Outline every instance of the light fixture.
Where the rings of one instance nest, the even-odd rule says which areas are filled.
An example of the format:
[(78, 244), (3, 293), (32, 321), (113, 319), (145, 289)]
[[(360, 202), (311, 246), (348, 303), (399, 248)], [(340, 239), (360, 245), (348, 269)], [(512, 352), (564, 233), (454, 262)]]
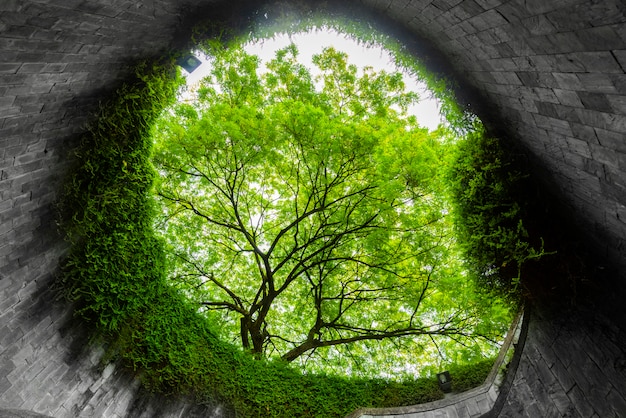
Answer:
[(444, 392), (447, 393), (451, 391), (451, 379), (449, 371), (444, 371), (437, 374), (437, 377), (440, 389)]
[(189, 53), (177, 59), (176, 64), (181, 67), (189, 73), (191, 73), (199, 67), (203, 63), (197, 58), (193, 54)]

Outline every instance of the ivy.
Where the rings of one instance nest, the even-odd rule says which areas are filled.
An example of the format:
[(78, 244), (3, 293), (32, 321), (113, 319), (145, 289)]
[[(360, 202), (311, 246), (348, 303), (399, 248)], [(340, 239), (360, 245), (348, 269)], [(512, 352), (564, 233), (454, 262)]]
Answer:
[[(390, 407), (431, 401), (443, 397), (434, 378), (396, 382), (303, 374), (278, 361), (258, 360), (220, 339), (213, 327), (184, 297), (166, 283), (168, 267), (162, 244), (153, 231), (154, 207), (151, 196), (155, 174), (150, 162), (153, 123), (164, 108), (174, 101), (181, 82), (180, 76), (174, 77), (173, 64), (157, 65), (142, 63), (137, 67), (133, 77), (118, 89), (113, 99), (101, 106), (97, 119), (82, 137), (75, 153), (76, 163), (58, 205), (60, 224), (71, 246), (63, 265), (60, 280), (64, 294), (76, 307), (76, 313), (93, 327), (94, 339), (107, 342), (107, 361), (119, 361), (140, 378), (144, 386), (154, 392), (172, 395), (193, 395), (198, 402), (219, 401), (231, 406), (238, 417), (324, 417), (343, 416), (359, 407)], [(472, 381), (478, 386), (487, 373), (475, 373)], [(473, 368), (466, 366), (471, 376)]]
[(470, 133), (466, 137), (455, 144), (449, 158), (446, 180), (453, 205), (453, 216), (457, 239), (464, 253), (469, 270), (482, 288), (487, 291), (515, 298), (518, 293), (522, 271), (527, 262), (537, 259), (545, 255), (542, 239), (529, 233), (527, 228), (529, 211), (526, 203), (530, 197), (527, 177), (519, 167), (518, 163), (503, 148), (499, 140), (490, 136), (481, 128)]

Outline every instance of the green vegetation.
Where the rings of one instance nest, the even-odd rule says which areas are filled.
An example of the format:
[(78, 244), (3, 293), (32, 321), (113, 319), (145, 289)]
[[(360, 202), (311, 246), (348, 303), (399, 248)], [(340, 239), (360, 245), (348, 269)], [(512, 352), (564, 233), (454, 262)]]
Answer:
[(197, 401), (217, 400), (232, 406), (240, 417), (342, 416), (359, 407), (379, 407), (415, 404), (437, 399), (442, 396), (433, 378), (390, 382), (380, 379), (357, 379), (303, 374), (278, 362), (257, 360), (217, 337), (212, 326), (187, 299), (172, 288), (166, 280), (167, 267), (163, 245), (152, 229), (155, 212), (151, 192), (154, 173), (150, 163), (152, 125), (157, 115), (174, 100), (180, 80), (172, 80), (170, 66), (163, 67), (142, 65), (137, 68), (136, 78), (119, 89), (114, 100), (102, 106), (98, 120), (83, 137), (76, 154), (77, 164), (59, 206), (63, 228), (72, 244), (71, 251), (64, 264), (61, 279), (65, 296), (75, 303), (78, 313), (95, 327), (93, 339), (105, 341), (108, 347), (107, 360), (117, 360), (136, 373), (150, 390), (170, 395), (194, 395)]
[(526, 227), (528, 188), (524, 183), (526, 176), (502, 147), (498, 139), (490, 137), (482, 130), (476, 130), (458, 142), (449, 156), (449, 168), (446, 173), (446, 181), (453, 205), (453, 215), (457, 240), (463, 251), (467, 267), (478, 285), (485, 291), (515, 299), (517, 295), (523, 268), (528, 261), (537, 259), (545, 255), (541, 238), (531, 236)]
[(397, 376), (410, 362), (423, 369), (433, 363), (424, 352), (438, 350), (440, 354), (470, 347), (478, 357), (494, 352), (493, 345), (505, 330), (508, 311), (498, 304), (480, 298), (465, 278), (457, 254), (438, 177), (446, 142), (444, 131), (431, 132), (418, 126), (414, 116), (408, 116), (405, 109), (418, 97), (404, 90), (401, 73), (377, 73), (367, 67), (361, 75), (345, 55), (331, 48), (312, 58), (320, 73), (316, 78), (298, 62), (297, 48), (293, 45), (279, 51), (260, 76), (258, 59), (237, 47), (215, 51), (211, 75), (199, 85), (196, 99), (177, 105), (158, 122), (155, 160), (162, 177), (157, 190), (164, 204), (161, 228), (171, 252), (172, 284), (202, 308), (212, 323), (219, 324), (222, 336), (260, 357), (278, 357), (310, 371), (369, 376)]
[[(155, 66), (143, 63), (137, 67), (135, 77), (120, 88), (112, 101), (103, 105), (97, 120), (83, 137), (76, 154), (77, 163), (59, 205), (62, 226), (71, 244), (71, 250), (64, 264), (60, 280), (66, 297), (75, 304), (78, 313), (95, 327), (94, 338), (108, 342), (107, 360), (120, 362), (135, 373), (150, 390), (171, 395), (194, 395), (199, 402), (216, 400), (232, 407), (240, 417), (342, 416), (359, 407), (381, 407), (407, 405), (435, 400), (443, 396), (433, 378), (415, 379), (401, 375), (397, 381), (375, 378), (334, 376), (322, 373), (303, 373), (279, 359), (260, 359), (224, 340), (215, 318), (201, 314), (190, 295), (172, 286), (169, 273), (177, 268), (167, 256), (166, 248), (172, 249), (154, 230), (155, 219), (161, 213), (153, 197), (156, 174), (151, 162), (155, 122), (164, 110), (175, 102), (181, 79), (173, 76), (173, 65)], [(455, 350), (454, 346), (442, 342), (437, 348), (447, 360), (443, 367), (450, 365), (456, 391), (481, 384), (493, 361), (476, 362), (482, 357), (480, 349)], [(444, 302), (450, 293), (443, 292), (444, 288), (460, 290), (464, 298), (468, 298), (470, 282), (445, 281), (446, 275), (442, 275), (435, 303)], [(376, 175), (404, 174), (401, 165), (383, 153), (381, 148), (380, 158), (388, 165)], [(430, 142), (429, 134), (409, 125), (405, 135), (412, 131), (420, 141)], [(428, 240), (445, 238), (428, 230), (420, 239)], [(496, 309), (502, 314), (497, 319), (506, 328), (507, 318), (502, 309)], [(407, 151), (408, 143), (400, 141), (395, 146)], [(194, 116), (188, 107), (182, 107), (183, 115)], [(477, 307), (487, 306), (480, 298), (473, 301)], [(455, 268), (433, 263), (441, 270)], [(434, 205), (429, 213), (435, 213), (441, 207)], [(483, 334), (490, 330), (478, 328)], [(257, 123), (267, 123), (260, 117)]]

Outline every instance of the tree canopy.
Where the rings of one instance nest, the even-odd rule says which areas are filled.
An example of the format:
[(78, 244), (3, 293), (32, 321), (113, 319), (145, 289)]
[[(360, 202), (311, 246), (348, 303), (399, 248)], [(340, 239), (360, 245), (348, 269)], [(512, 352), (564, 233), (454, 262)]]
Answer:
[(434, 352), (453, 360), (455, 350), (468, 358), (476, 357), (502, 334), (507, 325), (507, 310), (475, 293), (472, 283), (465, 276), (447, 215), (449, 209), (442, 190), (440, 167), (449, 142), (444, 128), (430, 133), (405, 113), (408, 105), (419, 99), (415, 93), (405, 91), (401, 74), (358, 69), (348, 63), (347, 54), (328, 48), (314, 58), (315, 73), (298, 62), (298, 49), (293, 45), (278, 51), (262, 73), (259, 58), (236, 48), (223, 49), (214, 55), (211, 74), (202, 81), (192, 101), (180, 102), (163, 115), (155, 131), (155, 165), (161, 174), (156, 193), (163, 206), (163, 217), (157, 222), (170, 249), (171, 281), (215, 323), (221, 334), (256, 355), (298, 362), (314, 371), (360, 372), (363, 365), (377, 363), (387, 374), (425, 353)]

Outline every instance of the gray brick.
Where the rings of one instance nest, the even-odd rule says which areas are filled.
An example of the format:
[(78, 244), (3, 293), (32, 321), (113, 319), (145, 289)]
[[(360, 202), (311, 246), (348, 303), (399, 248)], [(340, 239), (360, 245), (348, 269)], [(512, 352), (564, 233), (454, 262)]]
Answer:
[(549, 103), (558, 104), (560, 103), (558, 99), (554, 93), (552, 89), (549, 88), (535, 87), (532, 89), (538, 100)]
[(574, 386), (567, 394), (575, 408), (582, 417), (588, 417), (592, 416), (595, 412), (590, 404), (584, 394), (578, 386)]
[(623, 95), (626, 94), (626, 74), (609, 74), (608, 76), (609, 80), (613, 83), (616, 92)]
[(606, 398), (606, 403), (611, 409), (610, 415), (615, 416), (621, 416), (618, 414), (623, 414), (626, 410), (626, 400), (623, 392), (612, 388), (610, 392)]
[(622, 153), (626, 153), (626, 137), (621, 133), (599, 128), (595, 128), (596, 134), (601, 145), (608, 148)]
[(613, 415), (613, 408), (607, 403), (606, 398), (610, 391), (609, 385), (604, 385), (602, 386), (594, 386), (590, 391), (586, 392), (586, 396), (593, 408), (595, 413), (602, 417), (607, 417)]
[(585, 51), (585, 47), (577, 32), (557, 32), (546, 35), (546, 39), (551, 43), (551, 48), (545, 52), (549, 53), (576, 53), (581, 51)]
[(570, 124), (570, 129), (574, 132), (572, 125), (573, 123), (580, 124), (580, 119), (576, 111), (577, 108), (568, 106), (555, 106), (557, 113), (558, 117), (556, 118), (566, 121)]
[(567, 367), (563, 365), (563, 363), (558, 359), (553, 365), (551, 369), (552, 372), (555, 376), (563, 389), (564, 392), (569, 392), (575, 384), (574, 378), (571, 375)]
[(577, 74), (577, 76), (582, 85), (586, 90), (591, 91), (598, 93), (603, 93), (614, 94), (618, 93), (616, 86), (612, 78), (608, 74), (598, 73), (585, 73), (581, 74)]
[(585, 88), (576, 74), (559, 72), (553, 72), (552, 74), (558, 84), (562, 89), (574, 91), (581, 90)]
[(556, 95), (560, 103), (567, 106), (574, 107), (583, 107), (583, 105), (578, 94), (573, 91), (561, 89), (553, 89), (554, 94)]
[(580, 416), (569, 397), (565, 393), (565, 392), (560, 390), (558, 391), (550, 392), (549, 395), (553, 403), (559, 412), (560, 416), (567, 417), (580, 417)]
[(545, 385), (542, 381), (533, 381), (530, 386), (534, 397), (536, 401), (535, 404), (539, 411), (539, 415), (528, 415), (530, 416), (553, 417), (557, 417), (560, 415), (559, 411), (553, 402), (551, 397), (549, 395), (550, 387)]
[(544, 15), (535, 15), (528, 18), (522, 20), (522, 24), (529, 30), (531, 34), (536, 35), (545, 35), (554, 32), (555, 28), (551, 21)]
[(578, 95), (584, 107), (591, 110), (595, 110), (603, 112), (613, 112), (613, 109), (608, 99), (606, 94), (599, 93), (585, 92), (578, 92)]
[[(578, 32), (580, 40), (587, 50), (592, 51), (596, 50), (599, 51), (604, 51), (623, 48), (626, 47), (626, 44), (610, 26), (601, 26), (597, 27), (594, 27), (583, 29)], [(607, 66), (610, 60), (607, 56)], [(610, 68), (608, 71), (612, 71)]]
[(4, 377), (0, 377), (0, 400), (2, 397), (1, 395), (7, 391), (11, 386), (11, 382), (6, 378), (6, 375), (2, 376)]
[(598, 144), (598, 140), (596, 135), (595, 130), (592, 126), (589, 126), (578, 123), (570, 123), (571, 128), (573, 133), (575, 137), (585, 141), (586, 142), (591, 144), (592, 143)]
[(606, 95), (607, 99), (612, 109), (617, 113), (624, 115), (626, 115), (626, 97), (622, 96), (612, 95)]
[(619, 50), (615, 50), (611, 51), (613, 55), (620, 65), (624, 73), (625, 71), (626, 73), (626, 49), (621, 49)]

